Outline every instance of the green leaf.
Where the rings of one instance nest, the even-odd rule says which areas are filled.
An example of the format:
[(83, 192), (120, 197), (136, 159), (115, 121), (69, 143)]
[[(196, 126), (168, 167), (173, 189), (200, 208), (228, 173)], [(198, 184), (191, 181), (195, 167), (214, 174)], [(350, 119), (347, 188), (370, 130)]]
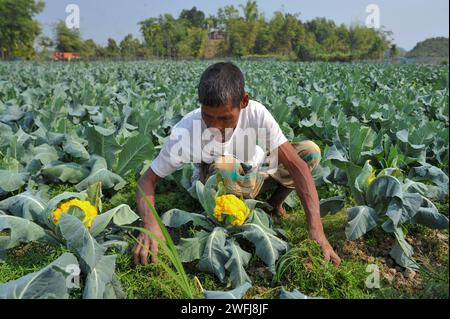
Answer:
[(103, 189), (109, 189), (113, 188), (116, 191), (124, 187), (126, 183), (120, 176), (108, 170), (106, 161), (103, 157), (93, 156), (91, 160), (92, 166), (90, 174), (83, 180), (74, 187), (79, 191), (86, 190), (89, 186), (101, 181)]
[(80, 220), (82, 222), (85, 217), (85, 212), (80, 208), (75, 206), (71, 206), (67, 211), (66, 214), (68, 214), (74, 216)]
[[(339, 147), (339, 145), (333, 144), (328, 150), (328, 151), (325, 156), (325, 160), (329, 160), (333, 161), (333, 163), (344, 163), (348, 162), (348, 156), (345, 151), (342, 147)], [(338, 164), (336, 166), (342, 169), (342, 167)]]
[(197, 232), (193, 238), (181, 238), (180, 242), (177, 247), (178, 253), (182, 262), (191, 262), (200, 259), (205, 250), (206, 241), (209, 237), (210, 233), (202, 230), (199, 232)]
[(78, 263), (76, 257), (69, 253), (65, 253), (56, 260), (37, 272), (26, 275), (18, 279), (0, 285), (0, 299), (66, 299), (69, 297), (67, 284), (68, 276), (72, 274), (66, 271), (67, 267), (77, 267)]
[(271, 217), (266, 213), (262, 210), (258, 208), (252, 210), (250, 214), (245, 223), (248, 224), (255, 224), (261, 226), (265, 231), (274, 235), (275, 235), (275, 231), (273, 229), (273, 223)]
[(284, 204), (288, 205), (291, 208), (295, 208), (301, 205), (301, 201), (296, 192), (291, 192), (286, 198), (284, 201)]
[(20, 145), (25, 145), (25, 146), (35, 138), (32, 136), (23, 131), (22, 127), (19, 127), (18, 131), (14, 134), (17, 139), (16, 142)]
[(125, 176), (132, 172), (137, 171), (138, 167), (146, 160), (150, 160), (153, 156), (154, 150), (153, 144), (150, 137), (142, 134), (139, 134), (135, 136), (128, 139), (125, 143), (119, 155), (115, 172), (121, 176)]
[(36, 194), (30, 191), (27, 191), (8, 198), (0, 202), (0, 210), (3, 210), (14, 216), (25, 218), (25, 219), (38, 221), (40, 214), (44, 211), (46, 207), (46, 203)]
[(145, 135), (150, 136), (153, 130), (159, 129), (160, 125), (160, 121), (161, 115), (156, 111), (152, 109), (149, 109), (143, 113), (139, 118), (138, 129), (139, 127), (139, 132)]
[(330, 159), (333, 165), (334, 165), (339, 169), (344, 172), (347, 178), (347, 184), (350, 188), (352, 194), (355, 199), (356, 203), (362, 205), (366, 204), (365, 195), (356, 187), (357, 183), (356, 180), (360, 175), (363, 169), (359, 166), (353, 163), (348, 161), (345, 154), (345, 150), (341, 149), (343, 146), (338, 144), (338, 146), (333, 145), (329, 150), (327, 154), (327, 159)]
[(196, 187), (195, 183), (192, 182), (193, 178), (194, 171), (196, 170), (195, 165), (192, 163), (188, 163), (183, 166), (181, 170), (176, 171), (173, 175), (175, 179), (175, 181), (187, 191), (193, 198), (197, 199), (196, 191)]
[[(387, 208), (386, 214), (389, 218), (392, 223), (393, 228), (397, 228), (398, 226), (410, 221), (418, 211), (421, 205), (422, 201), (422, 196), (419, 194), (410, 194), (406, 193), (400, 198), (394, 198), (389, 204)], [(393, 229), (390, 226), (389, 229)]]
[(377, 177), (386, 176), (392, 176), (397, 178), (403, 180), (403, 175), (402, 171), (398, 168), (386, 168), (382, 170), (377, 174)]
[(224, 265), (228, 259), (228, 255), (225, 249), (226, 235), (224, 228), (220, 227), (216, 227), (210, 234), (206, 242), (204, 251), (197, 266), (198, 266), (199, 270), (215, 274), (222, 283), (225, 278), (225, 269)]
[(361, 172), (358, 176), (355, 181), (355, 187), (360, 193), (365, 194), (369, 186), (370, 177), (373, 173), (373, 168), (370, 164), (370, 160), (367, 160)]
[(425, 148), (426, 145), (424, 144), (412, 144), (414, 143), (410, 141), (409, 136), (409, 130), (405, 129), (402, 130), (397, 132), (396, 135), (397, 139), (402, 142), (408, 145), (414, 150), (420, 150), (424, 148)]
[(384, 214), (388, 205), (393, 198), (402, 198), (402, 190), (401, 183), (395, 177), (389, 176), (382, 176), (376, 178), (370, 185), (367, 193), (367, 197), (368, 205), (376, 210), (377, 214)]
[(320, 200), (320, 213), (321, 217), (323, 217), (329, 214), (334, 214), (338, 212), (344, 208), (345, 202), (345, 197), (343, 196), (336, 196), (326, 199), (324, 199)]
[(410, 221), (416, 224), (421, 224), (427, 227), (434, 229), (449, 229), (449, 221), (448, 217), (438, 212), (438, 210), (432, 202), (426, 198), (422, 196), (422, 203), (417, 212)]
[(316, 186), (322, 186), (322, 185), (330, 183), (330, 182), (327, 178), (331, 173), (331, 169), (328, 167), (319, 165), (312, 171), (312, 175)]
[(101, 242), (101, 246), (107, 249), (107, 250), (110, 248), (114, 248), (118, 250), (122, 253), (126, 253), (127, 250), (129, 246), (129, 242), (122, 240), (106, 240), (108, 241)]
[(12, 128), (8, 125), (1, 122), (0, 123), (0, 149), (9, 145), (11, 140), (12, 139), (14, 134)]
[(122, 204), (104, 213), (97, 215), (94, 219), (90, 231), (91, 235), (95, 237), (99, 235), (108, 225), (112, 220), (115, 225), (122, 226), (131, 224), (140, 218), (135, 212), (133, 212), (129, 206), (125, 204)]
[(438, 186), (425, 184), (423, 183), (414, 181), (406, 178), (403, 182), (402, 187), (403, 192), (412, 193), (418, 193), (430, 199), (435, 199), (439, 201), (444, 202), (449, 190)]
[(310, 297), (306, 295), (305, 295), (296, 289), (295, 289), (292, 291), (291, 292), (284, 289), (284, 287), (282, 287), (280, 293), (280, 299), (323, 299), (319, 297)]
[(89, 150), (90, 154), (95, 154), (102, 157), (106, 159), (107, 163), (107, 167), (112, 168), (114, 165), (116, 158), (116, 154), (120, 148), (119, 144), (115, 141), (114, 135), (115, 131), (98, 126), (91, 127), (87, 127), (85, 130), (85, 136), (88, 142)]
[(243, 231), (237, 234), (244, 237), (255, 245), (256, 251), (257, 256), (263, 261), (271, 272), (275, 274), (275, 262), (279, 257), (281, 253), (286, 252), (289, 248), (288, 244), (271, 233), (266, 231), (264, 228), (256, 224), (243, 224), (238, 228)]
[(0, 196), (4, 194), (1, 193), (7, 193), (12, 192), (17, 190), (25, 184), (29, 176), (28, 173), (17, 173), (5, 170), (0, 170)]
[(26, 219), (14, 216), (4, 215), (0, 215), (0, 232), (4, 230), (9, 230), (9, 235), (0, 235), (0, 250), (6, 250), (17, 246), (21, 243), (25, 243), (38, 240), (42, 238), (46, 235), (45, 231), (42, 227), (38, 225), (33, 222)]
[(354, 240), (362, 236), (372, 229), (377, 226), (378, 215), (374, 209), (370, 207), (366, 206), (358, 206), (347, 209), (348, 217), (349, 221), (345, 229), (345, 233), (348, 240)]
[(68, 108), (68, 115), (76, 117), (82, 118), (86, 116), (87, 112), (86, 106), (76, 103), (71, 103)]
[(251, 284), (249, 283), (244, 283), (244, 284), (232, 290), (228, 291), (207, 291), (209, 290), (204, 291), (205, 300), (206, 299), (240, 299), (244, 296), (247, 291), (247, 290), (251, 288)]
[(60, 218), (58, 226), (64, 239), (66, 240), (67, 246), (71, 250), (75, 251), (80, 258), (82, 262), (80, 265), (85, 273), (92, 271), (103, 256), (106, 250), (105, 248), (98, 244), (98, 243), (86, 228), (84, 224), (77, 218), (68, 214), (62, 214)]
[(251, 283), (251, 280), (245, 270), (251, 258), (251, 254), (243, 250), (239, 245), (233, 238), (229, 238), (226, 242), (226, 249), (230, 257), (229, 258), (225, 265), (225, 269), (227, 269), (230, 273), (230, 278), (234, 288), (242, 285), (247, 282)]
[(83, 293), (83, 299), (103, 299), (106, 291), (107, 284), (111, 283), (113, 279), (115, 268), (116, 255), (109, 255), (105, 256), (102, 256), (99, 260), (95, 265), (90, 271), (87, 276), (85, 286)]
[(65, 139), (65, 135), (61, 133), (53, 132), (48, 132), (46, 133), (47, 139), (49, 144), (53, 146), (60, 146), (63, 142)]
[(215, 174), (208, 179), (204, 186), (200, 181), (196, 181), (196, 191), (197, 197), (200, 203), (207, 214), (210, 218), (215, 219), (214, 215), (215, 201), (215, 192), (213, 188), (212, 187), (214, 183), (212, 182), (216, 180)]
[(65, 163), (56, 161), (47, 165), (42, 168), (42, 175), (50, 181), (55, 183), (60, 182), (66, 183), (66, 182), (74, 184), (79, 182), (88, 176), (89, 172), (87, 169), (76, 163)]
[(376, 137), (376, 133), (369, 127), (365, 127), (358, 123), (348, 123), (349, 129), (348, 142), (349, 140), (349, 158), (353, 163), (357, 164), (362, 156), (364, 151), (371, 150), (375, 149), (374, 144)]
[(111, 282), (107, 283), (105, 287), (105, 291), (103, 295), (104, 299), (125, 299), (126, 297), (125, 292), (124, 294), (123, 288), (117, 276), (117, 275), (114, 274), (112, 278)]
[(43, 165), (46, 165), (54, 161), (59, 159), (59, 155), (54, 147), (49, 145), (50, 144), (42, 144), (32, 149), (32, 153), (34, 154), (36, 159), (40, 160)]
[(204, 196), (208, 207), (212, 207), (212, 211), (214, 210), (215, 204), (216, 193), (217, 181), (217, 176), (214, 174), (209, 177), (206, 181), (204, 189)]
[(396, 199), (392, 200), (388, 207), (386, 215), (390, 218), (383, 226), (386, 231), (391, 232), (399, 226), (406, 223), (421, 224), (430, 228), (437, 229), (447, 229), (449, 225), (448, 217), (439, 213), (437, 209), (433, 203), (423, 196), (417, 193), (404, 193), (402, 199)]
[(84, 140), (73, 136), (67, 135), (66, 136), (66, 140), (63, 144), (63, 151), (71, 156), (75, 158), (86, 160), (89, 160), (90, 156), (83, 143), (85, 142)]
[(192, 221), (194, 226), (200, 226), (205, 229), (211, 231), (215, 226), (203, 215), (195, 213), (192, 213), (177, 209), (172, 209), (162, 214), (161, 219), (165, 226), (173, 228), (178, 228)]
[[(268, 204), (265, 202), (253, 199), (245, 199), (244, 201), (246, 205), (249, 209), (251, 211), (253, 211), (258, 206), (262, 208), (272, 209), (272, 207)], [(224, 195), (223, 193), (222, 195)]]
[(101, 182), (99, 182), (89, 186), (86, 190), (87, 197), (90, 203), (96, 207), (98, 212), (102, 212), (102, 203), (101, 199), (103, 195), (102, 192), (102, 187)]
[(400, 228), (397, 228), (394, 233), (396, 238), (396, 242), (391, 250), (389, 254), (395, 261), (399, 265), (406, 268), (418, 269), (418, 265), (412, 258), (414, 252), (412, 246), (406, 242), (403, 232)]
[(437, 186), (441, 187), (448, 195), (449, 182), (449, 178), (442, 170), (437, 167), (428, 164), (418, 167), (413, 167), (409, 174), (409, 178), (419, 182), (424, 181), (432, 182)]
[(38, 174), (42, 166), (42, 165), (40, 161), (36, 159), (32, 159), (32, 160), (28, 162), (25, 168), (25, 171), (32, 176)]

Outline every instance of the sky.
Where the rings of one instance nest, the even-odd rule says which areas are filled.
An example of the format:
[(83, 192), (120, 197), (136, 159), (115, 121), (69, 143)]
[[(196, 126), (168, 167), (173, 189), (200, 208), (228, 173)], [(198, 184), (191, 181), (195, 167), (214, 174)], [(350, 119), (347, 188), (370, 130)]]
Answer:
[[(304, 21), (310, 20), (316, 17), (325, 17), (334, 21), (339, 24), (365, 23), (368, 14), (366, 10), (367, 6), (375, 3), (379, 9), (380, 24), (386, 29), (393, 32), (394, 42), (400, 47), (410, 51), (416, 43), (430, 37), (443, 36), (449, 37), (449, 0), (298, 0), (257, 0), (260, 11), (264, 12), (266, 18), (270, 18), (275, 11), (280, 11), (286, 13), (300, 13), (300, 18)], [(217, 9), (231, 4), (237, 7), (247, 0), (224, 0), (218, 1), (196, 0), (85, 0), (45, 0), (46, 6), (43, 12), (36, 17), (43, 27), (44, 33), (53, 37), (53, 25), (59, 20), (65, 20), (68, 15), (65, 7), (70, 4), (77, 4), (80, 10), (80, 29), (83, 39), (91, 39), (102, 45), (106, 45), (108, 38), (112, 38), (119, 42), (129, 33), (142, 40), (139, 29), (138, 22), (150, 17), (156, 17), (161, 14), (170, 13), (177, 17), (183, 9), (189, 9), (195, 6), (207, 15), (217, 13)]]

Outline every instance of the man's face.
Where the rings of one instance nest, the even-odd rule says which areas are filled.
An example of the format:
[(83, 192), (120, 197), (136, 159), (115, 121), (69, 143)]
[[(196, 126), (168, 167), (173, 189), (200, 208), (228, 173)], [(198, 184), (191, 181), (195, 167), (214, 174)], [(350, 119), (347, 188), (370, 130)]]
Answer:
[(243, 98), (240, 103), (239, 107), (233, 106), (229, 100), (225, 105), (216, 107), (210, 107), (202, 104), (201, 110), (202, 114), (202, 118), (208, 128), (214, 128), (219, 130), (222, 136), (223, 141), (226, 138), (225, 133), (225, 129), (231, 129), (230, 131), (234, 130), (238, 123), (240, 112), (243, 108), (247, 107), (249, 101), (249, 97), (246, 92)]

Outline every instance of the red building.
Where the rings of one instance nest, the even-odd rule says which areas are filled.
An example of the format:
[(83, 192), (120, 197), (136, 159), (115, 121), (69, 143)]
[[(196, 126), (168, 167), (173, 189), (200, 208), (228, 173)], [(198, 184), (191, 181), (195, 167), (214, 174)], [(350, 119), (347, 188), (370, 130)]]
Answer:
[(54, 52), (52, 58), (53, 61), (69, 61), (69, 62), (73, 59), (79, 59), (80, 57), (80, 53), (72, 52)]

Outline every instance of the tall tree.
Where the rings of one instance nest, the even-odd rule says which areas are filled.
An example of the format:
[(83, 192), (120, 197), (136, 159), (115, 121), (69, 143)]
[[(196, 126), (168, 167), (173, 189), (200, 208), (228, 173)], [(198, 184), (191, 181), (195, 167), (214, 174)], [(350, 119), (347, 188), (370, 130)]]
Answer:
[(262, 16), (261, 16), (258, 22), (258, 26), (257, 28), (254, 47), (253, 48), (253, 52), (256, 54), (264, 55), (270, 53), (270, 49), (272, 45), (273, 41), (273, 35), (272, 31), (269, 26), (266, 22), (264, 17)]
[(259, 16), (259, 12), (256, 1), (252, 1), (248, 0), (245, 5), (240, 5), (240, 7), (243, 11), (245, 20), (247, 22), (252, 23), (256, 22)]
[(163, 45), (162, 33), (162, 29), (157, 18), (150, 18), (143, 21), (139, 22), (141, 32), (143, 35), (146, 47), (150, 50), (151, 55), (156, 57), (160, 57), (164, 56), (165, 52)]
[(82, 46), (81, 54), (84, 59), (89, 59), (87, 60), (93, 59), (100, 55), (98, 49), (99, 51), (99, 49), (97, 45), (94, 41), (93, 39), (89, 39), (85, 41), (84, 42)]
[(163, 45), (166, 53), (165, 56), (170, 58), (174, 58), (178, 57), (178, 50), (177, 52), (179, 42), (183, 39), (186, 33), (186, 28), (185, 30), (184, 24), (177, 20), (170, 14), (164, 14), (159, 17), (159, 23), (162, 28), (162, 35)]
[(120, 50), (122, 57), (127, 58), (132, 58), (137, 56), (140, 49), (141, 45), (138, 39), (136, 39), (131, 35), (133, 34), (129, 34), (121, 41), (120, 46)]
[(209, 15), (206, 19), (205, 17), (205, 27), (214, 28), (218, 26), (219, 22), (218, 18), (217, 17), (213, 15)]
[[(201, 57), (205, 47), (214, 47), (215, 51), (225, 56), (244, 56), (252, 54), (277, 54), (305, 60), (348, 61), (355, 59), (366, 59), (381, 58), (389, 43), (389, 33), (385, 31), (376, 31), (361, 25), (357, 25), (349, 27), (342, 24), (338, 26), (334, 21), (323, 18), (317, 18), (307, 22), (302, 22), (297, 14), (286, 14), (282, 12), (275, 12), (269, 22), (259, 10), (256, 1), (249, 0), (244, 4), (238, 7), (228, 5), (218, 9), (217, 14), (205, 19), (203, 13), (195, 7), (189, 10), (183, 10), (177, 20), (170, 14), (161, 15), (157, 18), (151, 18), (140, 22), (141, 31), (145, 40), (145, 49), (150, 55), (160, 57)], [(219, 27), (223, 32), (223, 39), (213, 44), (205, 38), (207, 27)]]
[(60, 20), (55, 26), (56, 40), (56, 49), (61, 52), (80, 52), (82, 48), (83, 44), (80, 33), (79, 29), (69, 29), (66, 25), (64, 21)]
[(217, 15), (218, 21), (219, 26), (223, 27), (226, 26), (231, 21), (239, 18), (239, 10), (235, 7), (232, 5), (228, 5), (226, 6), (218, 9)]
[(204, 56), (204, 50), (206, 45), (207, 37), (207, 30), (195, 27), (187, 28), (187, 34), (179, 44), (178, 47), (178, 52), (179, 56), (183, 57), (187, 57), (200, 58)]
[(182, 10), (182, 11), (179, 17), (180, 20), (184, 20), (192, 27), (203, 28), (205, 25), (205, 13), (200, 10), (198, 10), (195, 6), (188, 10)]
[(316, 40), (319, 44), (323, 44), (326, 40), (335, 36), (336, 29), (337, 29), (335, 24), (332, 20), (328, 20), (324, 18), (316, 18), (306, 23), (306, 27), (308, 31), (314, 34), (316, 38)]
[(115, 40), (111, 38), (108, 38), (107, 43), (106, 49), (106, 53), (109, 58), (115, 58), (119, 57), (120, 53), (120, 49)]
[(171, 14), (165, 14), (160, 16), (157, 18), (150, 18), (139, 23), (141, 27), (141, 31), (144, 37), (147, 49), (151, 49), (156, 57), (164, 57), (175, 58), (179, 56), (179, 52), (178, 51), (180, 42), (186, 37), (187, 33), (186, 20), (175, 19)]
[(0, 0), (0, 58), (10, 58), (16, 56), (30, 58), (35, 54), (33, 44), (37, 36), (40, 34), (41, 30), (39, 23), (33, 19), (35, 15), (39, 13), (44, 9), (45, 5), (44, 1), (26, 0)]

